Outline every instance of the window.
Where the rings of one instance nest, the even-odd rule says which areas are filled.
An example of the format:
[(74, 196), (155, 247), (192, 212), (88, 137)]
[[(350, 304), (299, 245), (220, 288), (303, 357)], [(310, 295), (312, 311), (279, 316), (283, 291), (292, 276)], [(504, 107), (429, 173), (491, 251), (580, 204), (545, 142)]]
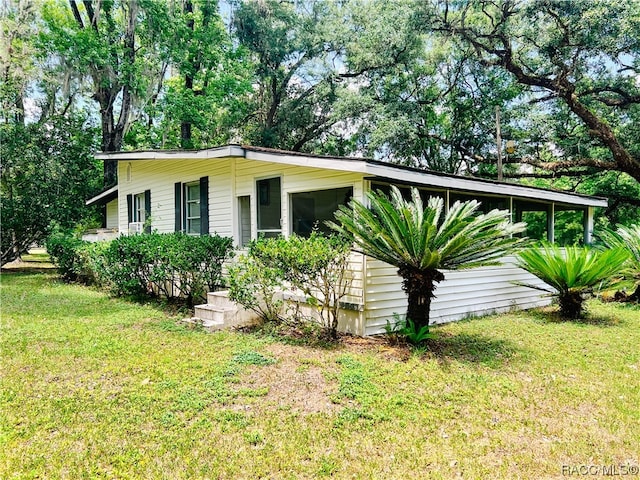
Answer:
[(346, 205), (351, 199), (353, 195), (353, 187), (344, 187), (340, 188), (298, 193), (291, 194), (292, 228), (292, 232), (301, 236), (309, 236), (313, 230), (323, 233), (331, 233), (331, 229), (327, 226), (325, 222), (331, 220), (335, 220), (334, 214), (340, 205)]
[(526, 222), (526, 229), (523, 235), (535, 240), (541, 240), (550, 238), (548, 229), (551, 205), (542, 203), (523, 200), (514, 200), (514, 218), (516, 222)]
[(282, 234), (281, 219), (281, 180), (279, 176), (274, 178), (259, 180), (256, 182), (258, 202), (257, 200), (257, 208), (258, 236), (271, 237), (276, 237)]
[(151, 191), (146, 189), (143, 193), (135, 194), (127, 194), (127, 211), (128, 223), (136, 223), (145, 224), (145, 232), (150, 234), (151, 230), (150, 219), (151, 221)]
[(476, 200), (480, 202), (480, 206), (477, 212), (483, 213), (487, 213), (492, 210), (496, 209), (503, 210), (509, 210), (509, 199), (505, 197), (495, 197), (483, 195), (458, 193), (450, 192), (450, 206), (457, 201), (464, 202), (472, 200)]
[(174, 211), (175, 219), (175, 232), (184, 232), (193, 235), (207, 235), (209, 232), (209, 177), (202, 177), (197, 182), (183, 183), (179, 182), (175, 183), (174, 193), (175, 207)]
[[(418, 186), (419, 193), (425, 207), (430, 197), (439, 197), (444, 200), (446, 195), (444, 191), (428, 189)], [(371, 187), (371, 191), (376, 192), (381, 191), (388, 196), (390, 196), (391, 190), (391, 184), (387, 183), (372, 182)], [(400, 191), (404, 199), (407, 201), (411, 201), (411, 186), (394, 184)]]
[(554, 239), (557, 244), (561, 246), (574, 245), (584, 243), (584, 225), (586, 213), (584, 209), (555, 205), (554, 218)]
[(195, 234), (199, 235), (201, 231), (200, 200), (200, 183), (185, 184), (185, 204), (186, 208), (185, 225), (185, 232), (189, 234)]
[(238, 199), (239, 230), (239, 244), (241, 247), (245, 247), (251, 242), (251, 207), (250, 196), (240, 196)]
[(145, 202), (144, 193), (134, 195), (133, 222), (137, 222), (144, 223), (145, 219)]

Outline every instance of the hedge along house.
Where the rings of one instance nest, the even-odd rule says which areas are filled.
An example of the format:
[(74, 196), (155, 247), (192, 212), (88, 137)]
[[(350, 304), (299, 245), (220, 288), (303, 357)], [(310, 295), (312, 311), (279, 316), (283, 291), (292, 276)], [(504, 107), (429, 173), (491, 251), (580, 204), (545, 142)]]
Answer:
[[(195, 235), (216, 234), (232, 237), (240, 248), (262, 235), (267, 237), (296, 234), (307, 235), (315, 228), (326, 231), (325, 220), (332, 219), (338, 205), (347, 203), (352, 197), (365, 202), (366, 192), (372, 189), (388, 190), (392, 184), (405, 189), (415, 185), (427, 196), (441, 196), (447, 206), (458, 200), (478, 199), (485, 211), (495, 208), (510, 209), (514, 220), (534, 220), (539, 235), (543, 231), (552, 242), (556, 232), (554, 219), (570, 211), (581, 226), (581, 241), (591, 243), (594, 209), (608, 205), (604, 199), (487, 180), (444, 174), (395, 165), (369, 159), (320, 156), (229, 144), (223, 147), (197, 151), (149, 151), (102, 153), (97, 158), (118, 160), (118, 183), (116, 190), (104, 192), (86, 203), (106, 204), (107, 226), (117, 226), (120, 234), (149, 231), (168, 232), (180, 231)], [(438, 323), (515, 308), (528, 308), (546, 304), (550, 301), (535, 290), (515, 285), (514, 281), (539, 282), (536, 278), (513, 266), (513, 258), (505, 258), (503, 266), (446, 272), (445, 280), (438, 285), (432, 307), (432, 322)], [(406, 311), (406, 300), (396, 268), (354, 252), (350, 264), (354, 278), (347, 308), (342, 309), (340, 329), (359, 335), (369, 335), (383, 332), (387, 321)]]

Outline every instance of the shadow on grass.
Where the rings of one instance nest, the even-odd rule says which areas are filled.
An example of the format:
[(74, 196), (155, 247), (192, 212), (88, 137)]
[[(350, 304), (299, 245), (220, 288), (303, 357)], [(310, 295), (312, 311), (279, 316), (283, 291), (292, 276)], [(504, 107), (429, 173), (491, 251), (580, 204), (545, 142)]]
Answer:
[(501, 366), (523, 351), (507, 340), (496, 339), (477, 334), (460, 333), (456, 334), (437, 332), (436, 337), (428, 341), (425, 354), (430, 354), (435, 358), (446, 364), (453, 360), (464, 363), (473, 364), (480, 364), (495, 368)]
[(6, 275), (37, 274), (50, 274), (55, 275), (57, 272), (54, 267), (38, 266), (38, 264), (34, 262), (33, 264), (27, 263), (26, 262), (19, 267), (15, 267), (7, 268), (3, 267), (0, 271), (2, 275), (8, 274)]
[(583, 325), (587, 326), (614, 327), (622, 326), (626, 323), (620, 318), (610, 314), (603, 315), (601, 314), (590, 312), (588, 308), (585, 315), (583, 318), (575, 319), (569, 319), (561, 316), (557, 307), (547, 307), (530, 311), (531, 315), (540, 320), (546, 323)]

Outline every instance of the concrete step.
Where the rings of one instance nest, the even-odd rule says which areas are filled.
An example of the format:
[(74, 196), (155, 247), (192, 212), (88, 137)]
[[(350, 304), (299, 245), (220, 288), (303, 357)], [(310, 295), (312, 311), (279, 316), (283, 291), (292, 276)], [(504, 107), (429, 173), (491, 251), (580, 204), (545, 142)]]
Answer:
[(228, 291), (221, 291), (211, 292), (207, 293), (207, 304), (213, 305), (225, 308), (237, 308), (238, 306), (237, 304), (228, 298)]
[(194, 317), (200, 319), (204, 328), (208, 330), (215, 330), (224, 328), (231, 325), (235, 319), (235, 309), (229, 308), (224, 308), (209, 304), (204, 304), (195, 306)]

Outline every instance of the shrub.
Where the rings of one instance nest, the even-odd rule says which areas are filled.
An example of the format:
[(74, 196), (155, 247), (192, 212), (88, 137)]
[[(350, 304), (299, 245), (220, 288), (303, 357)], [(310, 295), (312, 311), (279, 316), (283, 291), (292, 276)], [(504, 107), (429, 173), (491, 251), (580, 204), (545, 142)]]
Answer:
[(163, 296), (169, 298), (184, 298), (189, 305), (205, 297), (207, 291), (216, 289), (223, 283), (222, 274), (222, 264), (232, 255), (232, 238), (215, 236), (190, 236), (182, 233), (154, 234), (122, 236), (112, 242), (104, 251), (104, 264), (97, 264), (101, 271), (98, 276), (105, 279), (112, 289), (118, 294)]
[(385, 326), (385, 334), (390, 342), (390, 343), (395, 344), (402, 340), (416, 347), (420, 346), (430, 339), (435, 338), (434, 334), (430, 332), (428, 326), (419, 327), (410, 319), (403, 319), (398, 314), (394, 314), (394, 321), (393, 325), (388, 319)]
[[(337, 336), (338, 319), (341, 301), (347, 295), (350, 284), (348, 265), (350, 246), (343, 238), (334, 235), (328, 237), (314, 231), (309, 238), (293, 235), (288, 238), (259, 239), (250, 245), (248, 255), (240, 258), (238, 264), (230, 270), (230, 298), (240, 303), (246, 308), (254, 310), (267, 321), (282, 320), (282, 302), (278, 297), (278, 292), (288, 289), (301, 292), (310, 305), (316, 307), (318, 313), (317, 318), (332, 338)], [(301, 320), (300, 314), (297, 310), (293, 320)]]
[(109, 242), (90, 243), (68, 236), (53, 237), (47, 245), (65, 279), (78, 280), (107, 287), (116, 295), (148, 296), (161, 296), (169, 299), (184, 298), (189, 305), (205, 297), (207, 291), (216, 289), (223, 284), (222, 265), (232, 255), (232, 238), (213, 236), (196, 237), (180, 233), (154, 234), (122, 236)]
[(105, 272), (106, 270), (106, 260), (105, 251), (110, 247), (111, 241), (105, 241), (101, 242), (82, 242), (76, 249), (77, 262), (75, 267), (76, 271), (77, 280), (87, 284), (93, 284), (99, 286), (104, 286), (107, 281)]
[(78, 274), (80, 259), (78, 255), (78, 250), (85, 242), (75, 236), (69, 231), (57, 230), (50, 235), (45, 242), (45, 247), (62, 278), (67, 281), (76, 281), (78, 278)]
[(279, 294), (282, 286), (283, 278), (282, 271), (270, 264), (264, 262), (263, 258), (250, 253), (256, 244), (252, 242), (248, 255), (241, 255), (235, 264), (229, 268), (229, 298), (247, 309), (255, 312), (266, 322), (279, 322), (283, 319), (282, 314), (283, 301)]
[(621, 272), (624, 278), (634, 282), (634, 291), (628, 298), (629, 301), (633, 301), (640, 302), (640, 224), (628, 226), (619, 225), (617, 231), (605, 230), (600, 235), (606, 246), (610, 248), (620, 248), (628, 251), (629, 257)]

